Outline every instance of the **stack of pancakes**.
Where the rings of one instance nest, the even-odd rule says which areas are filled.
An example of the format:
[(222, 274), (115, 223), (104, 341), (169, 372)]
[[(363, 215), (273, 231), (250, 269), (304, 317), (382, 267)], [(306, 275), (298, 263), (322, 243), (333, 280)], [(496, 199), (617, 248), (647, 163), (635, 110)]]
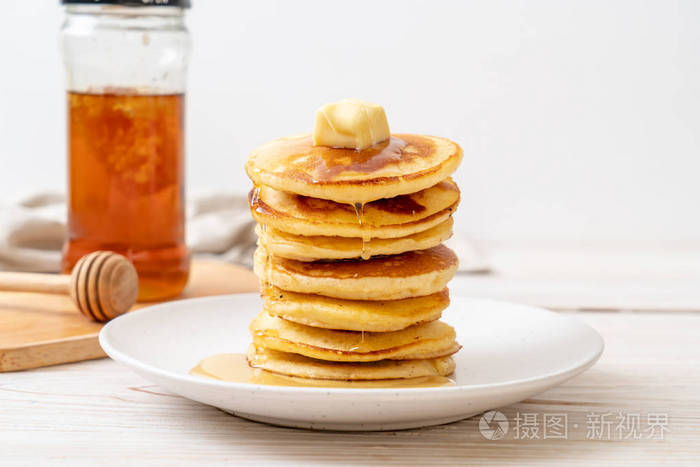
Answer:
[(251, 323), (253, 342), (247, 355), (250, 366), (289, 376), (329, 380), (369, 380), (445, 376), (455, 370), (451, 355), (460, 349), (453, 328), (438, 320), (450, 301), (446, 285), (458, 268), (456, 255), (441, 243), (452, 234), (452, 216), (459, 202), (459, 190), (450, 176), (462, 160), (462, 148), (445, 138), (401, 134), (363, 150), (313, 146), (311, 134), (279, 139), (254, 150), (245, 166), (255, 186), (249, 196), (250, 209), (257, 223), (258, 248), (255, 254), (255, 274), (260, 278), (264, 309)]

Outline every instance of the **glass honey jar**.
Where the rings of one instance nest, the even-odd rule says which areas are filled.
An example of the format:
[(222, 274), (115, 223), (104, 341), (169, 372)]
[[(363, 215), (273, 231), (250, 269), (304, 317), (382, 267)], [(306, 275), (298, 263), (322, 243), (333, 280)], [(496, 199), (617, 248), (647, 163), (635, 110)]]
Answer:
[(136, 267), (139, 277), (139, 301), (164, 299), (178, 295), (186, 284), (189, 271), (189, 253), (185, 243), (184, 159), (185, 155), (185, 81), (191, 40), (184, 22), (184, 12), (190, 1), (146, 0), (63, 0), (67, 15), (61, 33), (61, 45), (67, 73), (68, 171), (68, 234), (63, 253), (63, 271), (68, 273), (80, 257), (94, 250), (111, 250), (126, 256)]

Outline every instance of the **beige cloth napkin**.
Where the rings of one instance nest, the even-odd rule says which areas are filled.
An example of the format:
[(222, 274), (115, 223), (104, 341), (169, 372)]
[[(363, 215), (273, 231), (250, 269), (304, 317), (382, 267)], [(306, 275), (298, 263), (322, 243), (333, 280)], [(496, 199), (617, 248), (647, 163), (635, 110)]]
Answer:
[[(0, 205), (0, 270), (43, 272), (56, 272), (60, 270), (61, 250), (66, 232), (66, 209), (65, 196), (58, 193), (40, 193), (10, 204)], [(187, 204), (187, 242), (193, 254), (215, 256), (224, 260), (250, 266), (256, 239), (254, 225), (244, 196), (229, 194), (210, 194), (195, 197)]]
[[(33, 195), (12, 203), (0, 204), (0, 270), (43, 272), (56, 272), (60, 270), (61, 248), (66, 232), (66, 209), (65, 196), (59, 193), (47, 192)], [(253, 221), (250, 215), (246, 198), (238, 194), (217, 193), (193, 196), (187, 204), (187, 243), (194, 255), (213, 256), (226, 261), (251, 266), (256, 240)], [(460, 272), (482, 272), (488, 269), (485, 259), (466, 237), (456, 234), (448, 243), (460, 257)]]

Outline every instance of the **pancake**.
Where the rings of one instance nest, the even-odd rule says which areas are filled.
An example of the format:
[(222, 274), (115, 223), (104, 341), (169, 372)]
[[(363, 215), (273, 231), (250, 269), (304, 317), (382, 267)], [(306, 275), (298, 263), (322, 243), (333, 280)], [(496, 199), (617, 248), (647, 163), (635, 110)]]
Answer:
[(285, 291), (275, 287), (262, 287), (263, 309), (269, 314), (286, 320), (305, 325), (320, 328), (357, 331), (386, 332), (400, 330), (416, 324), (426, 323), (440, 318), (442, 312), (449, 304), (449, 294), (447, 289), (431, 295), (420, 297), (389, 301), (376, 301), (344, 300), (309, 294), (302, 294)]
[(454, 360), (450, 357), (418, 360), (386, 360), (366, 363), (348, 362), (327, 362), (305, 357), (300, 355), (259, 348), (251, 344), (248, 353), (248, 360), (250, 365), (256, 368), (261, 368), (274, 373), (305, 378), (352, 381), (357, 380), (374, 380), (439, 376), (447, 376), (454, 372), (455, 366)]
[(283, 191), (350, 204), (367, 202), (417, 192), (432, 186), (451, 175), (457, 168), (463, 156), (462, 150), (456, 143), (441, 137), (404, 134), (395, 134), (388, 140), (362, 150), (313, 146), (311, 135), (307, 134), (278, 139), (259, 147), (251, 153), (245, 165), (246, 172), (256, 186), (264, 185)]
[(453, 222), (452, 217), (430, 229), (407, 236), (393, 239), (386, 239), (376, 238), (364, 243), (362, 238), (317, 236), (299, 236), (268, 227), (264, 229), (258, 223), (256, 230), (260, 244), (275, 256), (302, 261), (314, 261), (322, 259), (349, 259), (361, 257), (364, 253), (367, 257), (371, 256), (399, 254), (409, 251), (422, 250), (434, 247), (451, 237)]
[(356, 210), (355, 206), (317, 198), (313, 198), (276, 190), (267, 186), (261, 186), (248, 193), (252, 216), (260, 223), (279, 230), (297, 235), (312, 236), (316, 235), (327, 236), (378, 238), (391, 238), (402, 237), (431, 228), (443, 222), (456, 210), (460, 194), (456, 184), (448, 178), (426, 189), (411, 194), (373, 201)]
[(292, 292), (315, 294), (344, 299), (357, 300), (392, 300), (429, 295), (441, 291), (457, 271), (458, 263), (456, 255), (447, 247), (442, 245), (426, 250), (405, 252), (399, 255), (377, 257), (367, 260), (359, 260), (303, 262), (269, 255), (263, 247), (259, 246), (254, 255), (254, 271), (261, 281)]
[(458, 351), (460, 347), (455, 341), (456, 335), (452, 327), (440, 321), (435, 321), (392, 332), (369, 332), (343, 331), (310, 327), (274, 317), (263, 311), (250, 323), (250, 330), (253, 337), (253, 344), (259, 347), (298, 354), (326, 361), (341, 361), (366, 362), (387, 359), (398, 360), (436, 358), (450, 355)]

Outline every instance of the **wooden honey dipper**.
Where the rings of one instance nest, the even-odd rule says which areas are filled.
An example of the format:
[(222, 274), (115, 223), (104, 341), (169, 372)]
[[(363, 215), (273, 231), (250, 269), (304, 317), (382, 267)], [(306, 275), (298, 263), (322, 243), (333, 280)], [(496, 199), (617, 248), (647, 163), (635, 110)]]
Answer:
[(112, 252), (97, 251), (84, 256), (77, 262), (70, 275), (62, 275), (31, 273), (20, 273), (6, 272), (0, 273), (0, 290), (12, 291), (35, 292), (70, 295), (82, 314), (99, 322), (105, 322), (128, 311), (136, 301), (138, 290), (138, 278), (134, 266), (123, 256)]

